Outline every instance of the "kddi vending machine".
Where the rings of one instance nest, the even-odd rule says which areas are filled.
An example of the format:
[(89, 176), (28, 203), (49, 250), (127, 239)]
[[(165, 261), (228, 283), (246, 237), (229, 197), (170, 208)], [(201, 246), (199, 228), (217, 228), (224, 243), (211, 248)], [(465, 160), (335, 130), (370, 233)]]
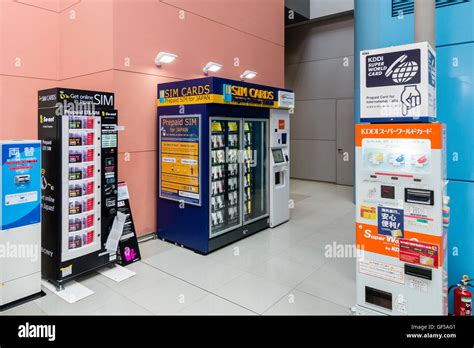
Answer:
[(115, 261), (116, 253), (107, 251), (105, 244), (117, 210), (117, 113), (114, 109), (114, 95), (110, 93), (55, 88), (39, 92), (38, 127), (39, 138), (42, 143), (42, 271), (43, 277), (59, 286), (79, 275)]
[(361, 52), (361, 122), (370, 121), (374, 124), (356, 124), (356, 245), (361, 252), (357, 261), (357, 308), (361, 314), (369, 312), (393, 315), (447, 315), (447, 227), (449, 222), (446, 192), (445, 153), (445, 129), (441, 123), (416, 123), (420, 120), (433, 121), (435, 116), (435, 55), (427, 43), (422, 43), (371, 51)]

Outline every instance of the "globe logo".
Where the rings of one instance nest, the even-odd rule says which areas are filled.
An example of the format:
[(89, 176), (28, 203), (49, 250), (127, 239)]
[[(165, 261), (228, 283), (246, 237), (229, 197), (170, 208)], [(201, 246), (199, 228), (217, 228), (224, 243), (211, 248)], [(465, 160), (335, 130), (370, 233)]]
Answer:
[(388, 78), (391, 74), (392, 80), (396, 83), (405, 83), (411, 80), (417, 74), (419, 69), (419, 65), (414, 61), (404, 61), (407, 59), (407, 55), (403, 55), (397, 59), (387, 70), (385, 74)]
[(417, 63), (413, 61), (409, 61), (401, 64), (397, 67), (394, 70), (392, 76), (393, 81), (397, 83), (403, 83), (407, 82), (413, 78), (417, 73), (419, 69), (419, 67)]

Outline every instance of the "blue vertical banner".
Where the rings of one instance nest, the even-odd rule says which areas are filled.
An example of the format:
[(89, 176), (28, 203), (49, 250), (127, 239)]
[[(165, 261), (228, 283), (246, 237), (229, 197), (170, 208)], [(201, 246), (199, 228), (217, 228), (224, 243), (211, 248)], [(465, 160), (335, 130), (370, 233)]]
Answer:
[(40, 219), (41, 189), (41, 150), (40, 143), (27, 143), (13, 142), (13, 143), (2, 143), (2, 165), (1, 182), (2, 188), (1, 207), (2, 211), (0, 225), (0, 230), (4, 230), (39, 223)]

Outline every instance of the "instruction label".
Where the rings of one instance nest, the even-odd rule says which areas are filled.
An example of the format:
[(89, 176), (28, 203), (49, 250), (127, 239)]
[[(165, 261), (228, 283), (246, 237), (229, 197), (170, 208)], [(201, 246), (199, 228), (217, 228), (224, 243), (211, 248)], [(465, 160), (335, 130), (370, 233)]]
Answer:
[(371, 260), (359, 260), (358, 264), (359, 268), (359, 273), (383, 279), (402, 284), (404, 284), (404, 272), (402, 267), (397, 266), (385, 263), (375, 261)]

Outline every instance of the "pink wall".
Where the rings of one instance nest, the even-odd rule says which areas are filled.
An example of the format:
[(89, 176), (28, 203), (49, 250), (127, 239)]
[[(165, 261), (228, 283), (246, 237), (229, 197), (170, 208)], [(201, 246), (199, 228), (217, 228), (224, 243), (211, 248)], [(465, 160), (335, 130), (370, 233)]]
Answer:
[[(284, 0), (47, 0), (0, 0), (0, 138), (36, 138), (36, 90), (57, 86), (111, 91), (115, 92), (120, 121), (125, 127), (119, 138), (120, 164), (120, 179), (128, 182), (132, 207), (139, 235), (156, 231), (157, 146), (156, 119), (156, 84), (169, 81), (202, 77), (202, 67), (210, 60), (225, 65), (217, 76), (238, 79), (241, 72), (247, 69), (258, 71), (256, 83), (283, 86), (284, 82), (284, 11)], [(169, 51), (179, 56), (175, 62), (158, 69), (153, 62), (158, 51)], [(17, 68), (13, 63), (21, 55), (23, 65)], [(239, 58), (240, 66), (234, 66), (234, 58)]]

